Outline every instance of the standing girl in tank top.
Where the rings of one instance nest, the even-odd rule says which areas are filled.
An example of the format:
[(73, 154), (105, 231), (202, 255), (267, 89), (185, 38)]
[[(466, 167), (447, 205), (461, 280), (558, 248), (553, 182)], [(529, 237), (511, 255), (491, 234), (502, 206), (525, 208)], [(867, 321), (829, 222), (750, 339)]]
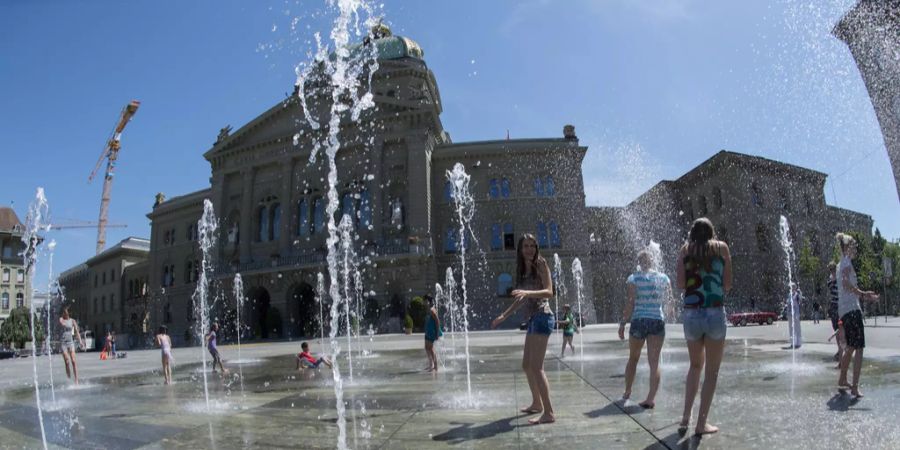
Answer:
[(158, 332), (156, 336), (157, 343), (160, 347), (161, 351), (161, 360), (165, 384), (167, 385), (172, 384), (171, 365), (174, 360), (171, 353), (171, 349), (172, 345), (170, 336), (166, 333), (168, 332), (166, 325), (162, 325), (158, 328)]
[(84, 343), (81, 337), (76, 321), (70, 317), (68, 307), (64, 307), (59, 322), (62, 328), (62, 333), (60, 337), (60, 342), (61, 352), (63, 356), (68, 379), (74, 377), (74, 382), (76, 385), (79, 383), (75, 353), (75, 337), (77, 337), (80, 346), (84, 348)]
[(549, 338), (555, 326), (555, 319), (549, 307), (549, 298), (553, 296), (553, 287), (549, 267), (545, 259), (540, 256), (537, 241), (533, 235), (525, 234), (518, 240), (517, 253), (517, 266), (516, 289), (511, 293), (515, 300), (511, 306), (492, 322), (491, 327), (495, 328), (521, 307), (525, 306), (529, 318), (523, 357), (523, 369), (526, 375), (532, 396), (532, 402), (530, 406), (523, 408), (522, 412), (534, 414), (543, 412), (539, 418), (528, 420), (532, 424), (552, 423), (556, 420), (550, 400), (549, 383), (543, 368), (544, 359)]
[(716, 387), (719, 370), (723, 355), (726, 331), (726, 317), (724, 309), (725, 294), (732, 288), (732, 270), (730, 252), (727, 244), (716, 239), (715, 229), (708, 218), (699, 218), (692, 224), (688, 242), (681, 248), (676, 267), (677, 287), (683, 290), (683, 324), (690, 360), (690, 367), (686, 378), (684, 410), (679, 432), (684, 433), (689, 425), (692, 413), (693, 405), (700, 382), (700, 372), (706, 367), (695, 433), (699, 435), (718, 432), (718, 428), (706, 423)]
[[(859, 381), (865, 342), (864, 323), (859, 299), (877, 301), (880, 297), (873, 292), (861, 290), (858, 286), (857, 275), (851, 261), (856, 258), (858, 253), (858, 243), (852, 236), (838, 232), (836, 238), (841, 247), (842, 256), (837, 269), (838, 284), (838, 314), (843, 328), (846, 345), (840, 361), (840, 373), (838, 383), (839, 388), (844, 389), (849, 388), (854, 397), (859, 398), (864, 396), (859, 390)], [(847, 374), (851, 360), (853, 361), (853, 384), (848, 383)]]

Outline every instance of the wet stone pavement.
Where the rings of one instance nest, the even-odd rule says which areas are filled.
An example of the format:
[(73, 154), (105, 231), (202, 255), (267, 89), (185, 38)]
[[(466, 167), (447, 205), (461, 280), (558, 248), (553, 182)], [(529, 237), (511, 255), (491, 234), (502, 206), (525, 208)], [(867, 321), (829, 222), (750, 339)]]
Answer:
[[(647, 393), (647, 367), (644, 358), (639, 365), (632, 401), (621, 402), (627, 347), (613, 335), (614, 327), (589, 328), (584, 335), (584, 354), (557, 359), (557, 337), (553, 336), (545, 367), (549, 379), (558, 423), (531, 427), (518, 408), (528, 404), (531, 396), (520, 368), (523, 334), (516, 332), (477, 333), (473, 336), (472, 357), (473, 403), (468, 403), (461, 339), (457, 339), (457, 356), (445, 347), (444, 369), (435, 375), (422, 372), (425, 362), (419, 336), (382, 336), (365, 345), (376, 352), (368, 358), (354, 353), (354, 381), (348, 380), (347, 360), (340, 360), (347, 408), (347, 447), (364, 449), (481, 448), (600, 448), (604, 449), (725, 448), (895, 448), (899, 445), (900, 357), (887, 351), (867, 358), (863, 372), (864, 399), (856, 401), (837, 392), (832, 349), (824, 340), (810, 342), (799, 352), (784, 350), (779, 327), (731, 329), (710, 421), (722, 428), (719, 434), (702, 438), (678, 435), (688, 357), (679, 326), (671, 325), (662, 357), (662, 383), (655, 410), (644, 410), (635, 404)], [(234, 348), (222, 347), (230, 373), (223, 377), (209, 373), (210, 411), (203, 395), (202, 367), (192, 362), (174, 366), (175, 385), (165, 387), (158, 372), (158, 352), (147, 358), (155, 363), (141, 372), (91, 378), (73, 388), (55, 360), (56, 402), (45, 384), (42, 393), (47, 439), (53, 448), (336, 448), (337, 432), (333, 383), (329, 369), (296, 371), (293, 355), (298, 342), (247, 346), (242, 350), (243, 364), (237, 364)], [(0, 448), (41, 447), (33, 389), (17, 386), (0, 391)], [(83, 365), (101, 364), (84, 357)], [(180, 349), (198, 356), (199, 349)], [(325, 348), (315, 341), (313, 352)], [(900, 334), (900, 327), (884, 335)]]

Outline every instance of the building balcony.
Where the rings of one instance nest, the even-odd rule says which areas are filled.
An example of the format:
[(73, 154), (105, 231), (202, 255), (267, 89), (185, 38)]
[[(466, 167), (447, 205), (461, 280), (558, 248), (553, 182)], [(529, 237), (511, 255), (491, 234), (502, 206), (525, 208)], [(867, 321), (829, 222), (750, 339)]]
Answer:
[[(287, 268), (308, 268), (321, 266), (327, 263), (327, 252), (323, 249), (288, 255), (274, 255), (268, 259), (240, 263), (236, 262), (226, 263), (221, 261), (216, 265), (215, 277), (226, 277), (235, 273), (258, 272), (273, 270), (281, 270)], [(382, 258), (404, 256), (426, 256), (430, 254), (428, 246), (418, 242), (412, 243), (400, 239), (378, 243), (371, 243), (356, 246), (355, 253), (359, 256), (367, 256), (377, 260)]]

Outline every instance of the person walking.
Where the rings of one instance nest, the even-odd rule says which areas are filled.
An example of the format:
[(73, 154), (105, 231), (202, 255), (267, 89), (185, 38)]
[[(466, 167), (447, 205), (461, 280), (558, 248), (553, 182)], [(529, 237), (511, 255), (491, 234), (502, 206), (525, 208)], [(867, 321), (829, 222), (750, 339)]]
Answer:
[(677, 261), (677, 287), (683, 290), (683, 324), (690, 360), (690, 367), (686, 378), (683, 416), (678, 431), (682, 433), (686, 432), (690, 422), (694, 402), (700, 382), (701, 371), (705, 368), (705, 372), (695, 433), (700, 435), (718, 432), (718, 427), (708, 424), (708, 417), (714, 395), (723, 354), (726, 332), (725, 298), (732, 285), (732, 266), (729, 248), (726, 243), (718, 240), (712, 222), (706, 218), (700, 218), (693, 222), (689, 235), (689, 241), (682, 246)]
[(555, 415), (551, 404), (549, 383), (544, 370), (543, 365), (549, 338), (555, 327), (555, 319), (549, 305), (549, 298), (553, 296), (553, 287), (549, 266), (544, 258), (540, 255), (537, 240), (533, 235), (525, 233), (518, 241), (517, 250), (516, 289), (511, 293), (515, 300), (503, 313), (492, 321), (491, 327), (496, 328), (520, 307), (526, 306), (528, 317), (528, 326), (525, 340), (522, 366), (527, 378), (532, 397), (531, 405), (521, 409), (522, 412), (534, 414), (543, 412), (540, 417), (528, 421), (533, 424), (555, 423)]
[[(840, 372), (838, 383), (839, 389), (850, 389), (852, 395), (856, 398), (864, 397), (859, 388), (863, 353), (865, 346), (865, 338), (863, 318), (859, 299), (870, 301), (877, 301), (880, 297), (872, 291), (864, 291), (859, 288), (857, 275), (852, 263), (858, 253), (858, 243), (852, 236), (842, 233), (837, 233), (836, 238), (841, 248), (842, 256), (837, 269), (838, 277), (838, 313), (840, 317), (840, 324), (843, 328), (846, 342), (846, 347), (841, 359)], [(852, 358), (853, 364), (853, 382), (848, 384), (847, 373)]]
[(621, 399), (626, 400), (630, 398), (637, 365), (645, 342), (648, 343), (648, 361), (650, 368), (650, 387), (646, 399), (638, 404), (648, 410), (655, 407), (655, 398), (660, 382), (659, 358), (665, 337), (665, 310), (671, 298), (671, 285), (668, 276), (655, 270), (651, 252), (644, 250), (638, 254), (639, 270), (629, 276), (626, 282), (627, 301), (625, 305), (623, 318), (619, 325), (618, 333), (620, 340), (624, 340), (625, 324), (630, 321), (629, 340), (629, 356), (625, 372), (625, 391)]
[(813, 308), (813, 318), (814, 324), (818, 324), (819, 323), (820, 311), (820, 306), (818, 302), (816, 301), (815, 300), (812, 306)]
[(75, 354), (75, 340), (76, 336), (80, 346), (84, 349), (84, 343), (76, 321), (69, 316), (69, 307), (64, 307), (59, 322), (62, 327), (62, 333), (60, 337), (60, 342), (61, 352), (64, 360), (67, 377), (71, 379), (74, 374), (74, 384), (79, 384), (76, 359)]
[(208, 350), (213, 359), (212, 365), (212, 369), (215, 374), (217, 363), (220, 368), (223, 375), (229, 373), (224, 367), (219, 353), (217, 347), (217, 333), (219, 329), (218, 323), (214, 322), (205, 338)]

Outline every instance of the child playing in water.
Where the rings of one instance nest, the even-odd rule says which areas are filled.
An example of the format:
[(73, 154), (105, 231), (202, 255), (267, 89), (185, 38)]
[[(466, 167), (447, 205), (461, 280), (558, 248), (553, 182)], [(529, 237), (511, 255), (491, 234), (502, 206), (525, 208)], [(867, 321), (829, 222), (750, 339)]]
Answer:
[(429, 366), (425, 369), (429, 372), (438, 372), (438, 363), (436, 354), (434, 350), (434, 344), (442, 335), (441, 325), (437, 310), (434, 304), (434, 299), (430, 296), (425, 295), (425, 299), (429, 307), (425, 323), (425, 350)]
[(173, 358), (171, 354), (171, 338), (167, 335), (167, 326), (163, 325), (158, 328), (158, 332), (156, 336), (156, 340), (161, 350), (161, 357), (163, 372), (166, 386), (167, 385), (171, 384), (171, 363), (173, 362)]
[(216, 372), (216, 364), (218, 364), (221, 370), (222, 374), (227, 374), (228, 372), (224, 367), (219, 353), (217, 347), (217, 333), (219, 329), (219, 324), (214, 322), (209, 332), (205, 337), (209, 353), (213, 357), (212, 368), (213, 372)]
[(297, 356), (297, 370), (301, 370), (304, 361), (313, 368), (318, 368), (320, 364), (324, 363), (326, 365), (330, 368), (332, 368), (332, 362), (326, 357), (314, 358), (309, 351), (309, 346), (307, 342), (301, 342), (301, 352)]
[(571, 311), (571, 306), (565, 303), (564, 307), (563, 320), (559, 321), (558, 324), (564, 326), (563, 331), (563, 338), (562, 349), (560, 357), (564, 357), (566, 347), (567, 343), (574, 355), (575, 351), (573, 343), (574, 334), (578, 331), (575, 318)]

